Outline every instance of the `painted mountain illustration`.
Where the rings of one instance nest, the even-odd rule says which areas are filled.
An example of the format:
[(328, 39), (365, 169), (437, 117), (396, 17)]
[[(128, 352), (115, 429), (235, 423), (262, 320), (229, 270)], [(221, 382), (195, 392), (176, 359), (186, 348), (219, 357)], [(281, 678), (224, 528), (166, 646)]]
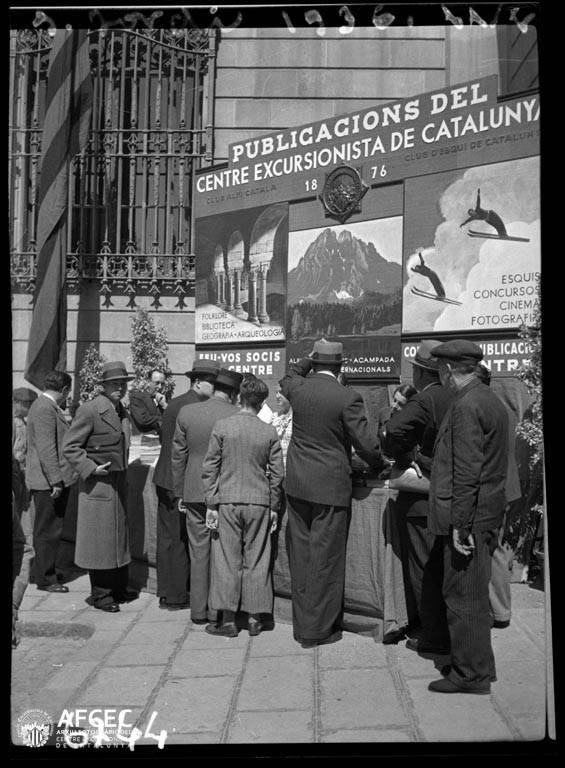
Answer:
[(357, 302), (372, 294), (389, 295), (397, 292), (402, 281), (402, 269), (400, 264), (388, 261), (379, 254), (372, 242), (366, 242), (354, 236), (350, 231), (344, 230), (338, 235), (329, 228), (321, 232), (309, 246), (296, 267), (288, 273), (288, 305), (304, 301), (318, 303), (348, 303)]

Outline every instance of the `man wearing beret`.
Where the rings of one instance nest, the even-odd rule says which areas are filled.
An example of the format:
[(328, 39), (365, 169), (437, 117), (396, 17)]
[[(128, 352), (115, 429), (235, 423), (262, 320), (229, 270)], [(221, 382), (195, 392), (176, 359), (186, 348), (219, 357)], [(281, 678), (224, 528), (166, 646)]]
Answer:
[[(430, 478), (435, 440), (440, 426), (455, 395), (451, 388), (442, 386), (439, 377), (439, 361), (431, 355), (440, 342), (425, 340), (419, 346), (413, 361), (413, 381), (418, 393), (408, 400), (403, 408), (393, 413), (387, 424), (383, 448), (386, 455), (394, 458), (397, 466), (402, 469), (407, 468), (414, 459), (426, 478)], [(438, 626), (445, 626), (445, 608), (441, 594), (441, 563), (436, 563), (437, 558), (430, 558), (436, 538), (427, 528), (428, 504), (428, 493), (415, 493), (400, 490), (397, 501), (398, 510), (405, 515), (408, 537), (408, 562), (411, 586), (423, 634), (427, 639), (428, 646), (411, 637), (407, 642), (407, 648), (427, 652), (441, 651), (442, 636), (436, 636)]]
[(104, 363), (101, 380), (104, 392), (81, 405), (65, 437), (63, 450), (65, 457), (80, 477), (75, 556), (76, 565), (89, 571), (91, 594), (86, 600), (89, 605), (109, 613), (119, 612), (119, 603), (128, 602), (138, 596), (128, 589), (128, 565), (131, 561), (127, 513), (127, 477), (130, 425), (128, 414), (121, 401), (126, 392), (127, 383), (130, 379), (123, 361)]
[(190, 379), (190, 389), (181, 395), (171, 399), (163, 415), (161, 430), (161, 450), (153, 475), (158, 501), (157, 526), (157, 595), (159, 599), (159, 607), (170, 611), (188, 608), (189, 558), (185, 514), (180, 511), (175, 499), (171, 460), (173, 439), (178, 414), (184, 406), (199, 403), (207, 399), (213, 394), (215, 381), (220, 365), (212, 360), (200, 359), (195, 361), (192, 369), (184, 374)]
[(367, 421), (363, 399), (353, 388), (341, 386), (338, 379), (343, 359), (343, 344), (322, 339), (316, 342), (310, 357), (290, 366), (287, 373), (280, 382), (281, 392), (289, 401), (293, 410), (293, 430), (287, 454), (286, 483), (288, 518), (287, 531), (291, 579), (294, 639), (309, 648), (341, 639), (347, 534), (350, 516), (352, 488), (350, 459), (352, 444), (361, 457), (371, 465), (380, 464), (382, 459), (378, 437)]
[(219, 419), (228, 418), (239, 411), (235, 404), (243, 375), (235, 371), (220, 368), (215, 378), (213, 396), (205, 402), (183, 406), (177, 417), (172, 447), (172, 467), (173, 487), (179, 510), (185, 513), (190, 559), (190, 601), (191, 619), (194, 624), (216, 623), (217, 613), (208, 607), (208, 595), (210, 580), (210, 558), (211, 550), (210, 531), (206, 526), (206, 514), (205, 493), (202, 481), (202, 467), (214, 425)]
[(505, 507), (505, 490), (508, 456), (508, 418), (505, 408), (497, 397), (476, 375), (476, 366), (483, 356), (480, 346), (465, 340), (454, 340), (439, 345), (432, 350), (439, 363), (439, 371), (442, 384), (455, 390), (455, 398), (437, 436), (430, 484), (428, 529), (438, 537), (443, 553), (443, 594), (446, 606), (448, 632), (445, 637), (445, 644), (450, 643), (451, 657), (449, 672), (446, 677), (430, 683), (429, 690), (442, 693), (489, 694), (492, 681), (496, 680), (495, 664), (490, 635), (489, 588), (492, 555), (497, 545), (498, 533)]

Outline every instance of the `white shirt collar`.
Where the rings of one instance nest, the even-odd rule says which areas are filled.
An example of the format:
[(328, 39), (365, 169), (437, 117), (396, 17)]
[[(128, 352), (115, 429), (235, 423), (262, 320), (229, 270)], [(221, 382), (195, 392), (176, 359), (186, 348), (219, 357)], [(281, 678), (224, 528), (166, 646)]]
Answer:
[(331, 377), (337, 380), (337, 376), (329, 371), (325, 370), (318, 370), (317, 373), (326, 375)]
[(53, 396), (46, 392), (42, 392), (41, 394), (50, 399), (54, 402), (57, 407), (59, 407), (58, 403), (57, 402)]

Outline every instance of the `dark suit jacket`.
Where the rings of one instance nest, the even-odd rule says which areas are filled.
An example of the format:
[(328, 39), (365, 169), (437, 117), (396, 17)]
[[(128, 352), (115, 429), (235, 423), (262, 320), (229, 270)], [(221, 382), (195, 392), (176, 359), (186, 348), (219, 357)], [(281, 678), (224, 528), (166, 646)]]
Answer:
[(155, 403), (151, 394), (147, 392), (132, 390), (129, 394), (129, 410), (132, 421), (139, 431), (143, 433), (155, 431), (160, 435), (163, 416), (163, 412)]
[(305, 379), (312, 364), (306, 358), (290, 368), (280, 383), (282, 393), (290, 401), (293, 411), (293, 431), (287, 454), (286, 477), (286, 494), (314, 503), (346, 507), (350, 505), (352, 489), (350, 456), (352, 444), (363, 459), (371, 465), (380, 464), (381, 456), (379, 439), (367, 421), (364, 402), (360, 394), (348, 387), (344, 387), (333, 377), (319, 372)]
[[(398, 465), (402, 467), (410, 463), (414, 449), (419, 445), (419, 451), (414, 457), (424, 474), (429, 479), (431, 472), (434, 445), (439, 428), (455, 396), (454, 390), (442, 386), (439, 382), (429, 385), (410, 399), (401, 410), (393, 413), (386, 426), (386, 434), (383, 444), (385, 454), (396, 460)], [(427, 495), (402, 492), (400, 501), (408, 516), (426, 516), (428, 510)]]
[(172, 470), (174, 495), (190, 503), (204, 503), (204, 488), (202, 482), (202, 466), (207, 450), (213, 427), (218, 420), (232, 415), (238, 412), (238, 407), (215, 396), (201, 403), (184, 406), (178, 414), (172, 447), (172, 457), (171, 464)]
[(257, 504), (278, 511), (284, 472), (280, 442), (274, 427), (261, 421), (255, 415), (240, 411), (232, 416), (219, 420), (214, 426), (202, 468), (202, 477), (207, 507), (221, 504)]
[(153, 482), (163, 488), (172, 492), (174, 488), (171, 464), (172, 446), (177, 417), (181, 409), (186, 405), (202, 402), (194, 390), (190, 390), (179, 396), (172, 399), (168, 404), (163, 416), (161, 428), (161, 448), (159, 457), (154, 471)]
[(493, 530), (500, 526), (506, 502), (505, 495), (508, 455), (508, 417), (504, 407), (496, 395), (478, 379), (474, 379), (458, 392), (438, 432), (435, 447), (430, 486), (428, 528), (433, 533), (447, 535), (451, 524), (456, 528), (469, 528), (474, 531)]
[(27, 425), (26, 486), (33, 490), (48, 490), (56, 484), (71, 485), (77, 477), (63, 454), (63, 441), (69, 427), (62, 411), (50, 397), (42, 394), (32, 404), (29, 412)]

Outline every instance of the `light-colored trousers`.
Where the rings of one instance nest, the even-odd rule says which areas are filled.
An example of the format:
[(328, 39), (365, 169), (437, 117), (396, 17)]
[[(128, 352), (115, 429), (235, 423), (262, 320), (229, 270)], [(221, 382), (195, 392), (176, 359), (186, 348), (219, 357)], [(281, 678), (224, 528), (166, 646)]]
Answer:
[(254, 504), (219, 504), (218, 538), (212, 541), (212, 561), (209, 603), (214, 610), (243, 611), (252, 614), (273, 612), (273, 592), (271, 576), (271, 563), (270, 512), (268, 507)]

